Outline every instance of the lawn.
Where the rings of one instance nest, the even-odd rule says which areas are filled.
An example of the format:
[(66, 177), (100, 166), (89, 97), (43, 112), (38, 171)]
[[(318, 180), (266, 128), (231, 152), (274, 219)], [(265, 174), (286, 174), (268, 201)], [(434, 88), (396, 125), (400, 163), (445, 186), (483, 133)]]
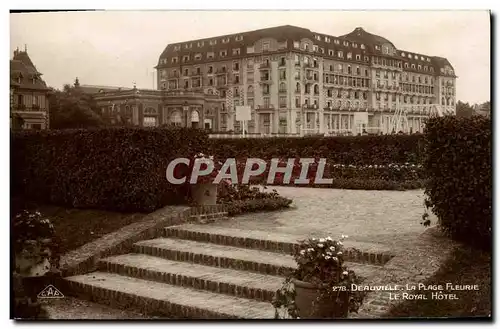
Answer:
[(141, 220), (147, 214), (139, 214), (121, 213), (98, 210), (80, 209), (72, 209), (53, 206), (43, 206), (38, 208), (42, 215), (49, 219), (54, 226), (57, 238), (60, 242), (60, 251), (63, 253), (73, 250), (87, 243), (119, 229), (125, 226)]
[[(420, 318), (437, 317), (484, 317), (491, 316), (492, 311), (491, 270), (491, 254), (473, 249), (467, 248), (460, 248), (453, 255), (440, 269), (435, 275), (426, 280), (427, 284), (444, 285), (449, 282), (455, 285), (479, 285), (479, 291), (455, 291), (459, 300), (432, 300), (430, 290), (427, 294), (427, 300), (408, 300), (396, 306), (389, 311), (387, 315), (388, 318), (401, 317), (416, 317)], [(451, 291), (444, 291), (444, 293), (454, 293)]]

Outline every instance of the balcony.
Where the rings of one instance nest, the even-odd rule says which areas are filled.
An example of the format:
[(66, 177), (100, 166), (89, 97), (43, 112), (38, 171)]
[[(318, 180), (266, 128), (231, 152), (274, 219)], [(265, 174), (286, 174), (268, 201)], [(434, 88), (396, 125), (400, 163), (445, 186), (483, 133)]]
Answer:
[(193, 77), (200, 77), (202, 75), (201, 72), (202, 71), (193, 71), (190, 76)]
[(220, 68), (216, 70), (216, 75), (227, 75), (228, 72), (227, 72), (226, 68)]
[(170, 73), (168, 76), (169, 79), (175, 79), (179, 78), (179, 73), (177, 72), (173, 73)]
[(287, 90), (285, 89), (279, 89), (278, 93), (281, 94), (286, 94), (287, 92)]
[(272, 104), (265, 104), (261, 105), (258, 105), (256, 106), (256, 110), (267, 111), (274, 110), (274, 105)]
[(312, 110), (316, 110), (318, 109), (318, 105), (316, 104), (303, 104), (302, 108), (305, 109)]
[(265, 62), (267, 63), (263, 63), (259, 65), (259, 69), (262, 70), (267, 70), (271, 68), (270, 62)]
[(306, 75), (304, 79), (304, 82), (307, 83), (312, 83), (319, 82), (319, 80), (318, 76), (308, 75)]
[(271, 84), (272, 82), (270, 75), (266, 76), (261, 76), (260, 80), (260, 84)]

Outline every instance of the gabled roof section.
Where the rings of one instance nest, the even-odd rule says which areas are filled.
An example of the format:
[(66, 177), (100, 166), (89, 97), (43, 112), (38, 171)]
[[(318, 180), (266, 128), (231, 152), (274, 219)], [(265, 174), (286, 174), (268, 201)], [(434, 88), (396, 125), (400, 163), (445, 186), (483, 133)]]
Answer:
[(396, 48), (392, 42), (380, 36), (370, 33), (366, 31), (361, 27), (356, 27), (353, 31), (345, 35), (338, 37), (343, 38), (352, 41), (369, 45), (380, 45), (385, 43), (389, 43), (395, 48)]
[(44, 81), (41, 77), (42, 73), (38, 72), (26, 51), (15, 50), (13, 59), (10, 62), (10, 78), (11, 86), (24, 89), (45, 90), (49, 89)]

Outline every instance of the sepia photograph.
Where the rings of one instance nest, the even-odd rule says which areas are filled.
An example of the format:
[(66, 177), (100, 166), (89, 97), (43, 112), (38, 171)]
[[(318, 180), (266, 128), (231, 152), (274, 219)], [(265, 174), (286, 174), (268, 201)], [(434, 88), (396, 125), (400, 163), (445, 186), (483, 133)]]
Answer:
[(10, 320), (44, 320), (313, 320), (344, 321), (470, 319), (492, 321), (492, 253), (493, 249), (492, 206), (491, 12), (487, 10), (307, 10), (83, 10), (9, 11), (10, 57)]

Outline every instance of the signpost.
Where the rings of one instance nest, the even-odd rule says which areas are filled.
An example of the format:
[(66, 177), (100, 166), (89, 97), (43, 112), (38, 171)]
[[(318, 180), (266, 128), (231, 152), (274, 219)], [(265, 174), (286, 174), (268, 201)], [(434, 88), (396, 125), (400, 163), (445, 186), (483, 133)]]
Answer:
[(236, 113), (236, 120), (242, 122), (242, 132), (244, 138), (246, 135), (246, 122), (251, 120), (251, 110), (250, 106), (237, 106), (235, 107)]

